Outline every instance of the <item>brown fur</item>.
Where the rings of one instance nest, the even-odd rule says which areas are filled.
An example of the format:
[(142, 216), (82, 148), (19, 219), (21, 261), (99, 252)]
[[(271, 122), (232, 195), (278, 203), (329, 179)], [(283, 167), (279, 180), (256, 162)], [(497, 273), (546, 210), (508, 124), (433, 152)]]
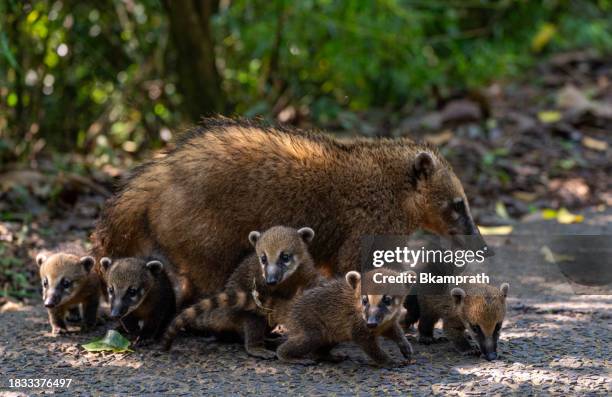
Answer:
[[(314, 358), (336, 361), (337, 357), (331, 355), (330, 350), (340, 342), (353, 341), (359, 345), (378, 366), (394, 366), (398, 364), (378, 346), (377, 337), (383, 336), (395, 341), (406, 359), (411, 356), (412, 349), (399, 324), (399, 319), (405, 294), (401, 296), (390, 296), (391, 305), (381, 304), (382, 295), (367, 295), (367, 299), (361, 295), (361, 280), (358, 272), (347, 272), (346, 279), (335, 280), (307, 291), (295, 302), (286, 325), (288, 330), (289, 339), (278, 348), (277, 355), (282, 361), (304, 364), (310, 364), (315, 362), (305, 356), (314, 354)], [(389, 269), (379, 269), (378, 272), (394, 275), (399, 274)], [(370, 328), (368, 322), (377, 317), (377, 326)], [(366, 274), (366, 279), (372, 278), (373, 271)]]
[[(461, 184), (448, 164), (433, 147), (417, 144), (407, 139), (360, 139), (342, 142), (321, 134), (279, 129), (223, 118), (205, 120), (203, 126), (185, 135), (174, 150), (138, 168), (126, 182), (122, 190), (107, 203), (92, 238), (96, 256), (145, 256), (158, 249), (190, 284), (185, 286), (185, 294), (193, 296), (218, 291), (250, 249), (242, 237), (251, 230), (282, 224), (290, 226), (309, 225), (317, 231), (318, 237), (311, 248), (316, 264), (334, 264), (333, 274), (340, 275), (358, 266), (360, 237), (367, 234), (408, 234), (421, 227), (440, 234), (458, 233), (477, 234)], [(457, 198), (464, 199), (467, 209), (460, 219), (452, 217), (450, 203)]]
[[(315, 235), (310, 228), (295, 229), (276, 225), (263, 233), (251, 232), (249, 238), (255, 246), (255, 252), (242, 262), (230, 278), (222, 292), (210, 298), (205, 298), (185, 310), (175, 318), (164, 335), (165, 348), (169, 349), (177, 333), (184, 327), (204, 329), (216, 332), (236, 332), (243, 337), (246, 351), (251, 355), (263, 358), (274, 358), (274, 353), (263, 348), (266, 330), (284, 322), (294, 299), (305, 290), (318, 284), (320, 279), (308, 250), (308, 244)], [(277, 263), (282, 263), (284, 271), (281, 277), (277, 271)], [(281, 259), (284, 254), (290, 256), (290, 262), (285, 262)], [(268, 283), (273, 277), (277, 284), (273, 285)], [(252, 296), (256, 290), (258, 302)]]
[(70, 253), (60, 252), (48, 256), (42, 254), (38, 255), (36, 260), (38, 265), (43, 289), (43, 300), (48, 309), (49, 321), (51, 325), (53, 334), (58, 334), (67, 331), (65, 319), (69, 310), (81, 307), (82, 311), (82, 331), (94, 327), (96, 323), (101, 291), (99, 276), (91, 271), (95, 260), (91, 257), (80, 257)]
[(112, 261), (108, 258), (102, 258), (101, 265), (105, 272), (105, 278), (108, 289), (108, 296), (111, 306), (111, 317), (118, 319), (123, 329), (130, 334), (137, 336), (137, 343), (147, 340), (160, 337), (176, 312), (175, 295), (171, 284), (161, 262), (156, 260), (147, 261), (141, 258), (122, 258)]
[[(441, 294), (417, 296), (419, 315), (419, 342), (427, 344), (433, 342), (433, 329), (437, 320), (442, 319), (445, 334), (462, 354), (482, 354), (489, 360), (495, 359), (497, 355), (497, 343), (506, 311), (506, 299), (508, 284), (504, 284), (499, 288), (484, 284), (474, 284), (466, 283), (458, 286), (451, 285), (445, 287)], [(479, 346), (478, 350), (474, 349), (465, 336), (465, 330)]]

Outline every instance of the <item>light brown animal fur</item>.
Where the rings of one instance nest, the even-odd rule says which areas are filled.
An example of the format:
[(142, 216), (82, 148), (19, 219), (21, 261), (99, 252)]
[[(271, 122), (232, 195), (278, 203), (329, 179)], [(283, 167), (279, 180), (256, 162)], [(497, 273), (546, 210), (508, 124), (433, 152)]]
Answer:
[[(321, 134), (260, 126), (252, 123), (221, 118), (205, 120), (202, 126), (183, 136), (174, 150), (136, 169), (119, 193), (107, 203), (92, 238), (96, 256), (146, 256), (158, 250), (173, 263), (187, 284), (185, 294), (187, 298), (218, 291), (250, 250), (243, 237), (251, 230), (282, 224), (290, 226), (309, 225), (317, 231), (318, 238), (310, 248), (316, 264), (334, 264), (333, 273), (340, 276), (358, 265), (361, 236), (369, 234), (408, 234), (421, 227), (439, 234), (478, 234), (461, 184), (448, 164), (433, 147), (417, 144), (407, 139), (360, 139), (342, 142)], [(451, 203), (458, 199), (465, 203), (465, 210), (457, 217)]]
[[(508, 284), (504, 283), (498, 288), (485, 284), (474, 284), (466, 283), (458, 286), (451, 285), (445, 287), (443, 293), (434, 295), (417, 295), (419, 315), (419, 342), (428, 344), (433, 342), (433, 329), (437, 320), (442, 319), (445, 334), (462, 354), (482, 354), (488, 361), (497, 358), (497, 343), (506, 311), (506, 298), (508, 290)], [(465, 330), (478, 345), (478, 349), (474, 349), (465, 336)]]
[(54, 335), (67, 331), (65, 319), (69, 310), (80, 307), (81, 311), (82, 325), (81, 329), (86, 330), (95, 327), (101, 291), (99, 276), (91, 271), (95, 260), (89, 256), (80, 257), (70, 253), (60, 252), (52, 254), (48, 257), (43, 254), (39, 254), (36, 259), (41, 279), (43, 300), (48, 311), (49, 321)]
[(122, 328), (130, 334), (136, 336), (136, 342), (140, 344), (147, 343), (147, 339), (155, 339), (161, 336), (169, 323), (175, 315), (176, 307), (174, 291), (164, 268), (164, 264), (158, 260), (146, 260), (142, 258), (121, 258), (113, 260), (105, 257), (100, 260), (103, 269), (107, 286), (108, 297), (111, 307), (111, 318), (119, 320)]
[(273, 358), (276, 354), (264, 348), (264, 337), (267, 330), (284, 322), (295, 298), (305, 290), (318, 284), (321, 280), (308, 251), (308, 245), (314, 237), (314, 232), (309, 228), (295, 229), (276, 225), (263, 233), (250, 232), (249, 239), (257, 251), (242, 262), (228, 281), (223, 292), (209, 298), (204, 298), (179, 314), (168, 328), (164, 336), (165, 348), (169, 349), (173, 340), (178, 332), (185, 327), (210, 330), (218, 333), (230, 331), (238, 333), (243, 337), (246, 351), (251, 355), (262, 358)]
[[(306, 356), (314, 355), (314, 359), (319, 359), (336, 361), (341, 359), (330, 354), (331, 349), (340, 342), (355, 341), (378, 366), (394, 366), (399, 365), (379, 347), (377, 337), (383, 336), (394, 341), (406, 359), (412, 355), (412, 349), (399, 324), (399, 319), (405, 294), (389, 296), (383, 295), (361, 295), (361, 277), (358, 272), (352, 271), (346, 274), (346, 280), (342, 279), (336, 280), (309, 290), (296, 300), (286, 323), (289, 339), (278, 348), (277, 355), (282, 361), (303, 364), (311, 364), (316, 361)], [(382, 272), (388, 275), (398, 275), (393, 270), (380, 269), (375, 272)], [(373, 271), (365, 274), (366, 280), (372, 278)]]

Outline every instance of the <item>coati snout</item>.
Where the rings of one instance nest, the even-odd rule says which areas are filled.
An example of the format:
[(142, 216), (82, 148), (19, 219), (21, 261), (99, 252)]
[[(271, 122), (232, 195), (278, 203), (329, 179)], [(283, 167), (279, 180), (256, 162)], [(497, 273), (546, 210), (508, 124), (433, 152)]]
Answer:
[(291, 276), (296, 270), (304, 258), (307, 254), (307, 245), (314, 239), (314, 232), (311, 228), (307, 227), (300, 228), (297, 232), (300, 239), (294, 239), (295, 231), (292, 234), (287, 232), (288, 228), (280, 226), (271, 228), (263, 234), (258, 231), (252, 231), (249, 235), (249, 241), (255, 248), (262, 270), (263, 277), (267, 285), (272, 286), (278, 285)]
[(71, 299), (79, 293), (83, 282), (87, 280), (89, 273), (96, 261), (90, 256), (78, 257), (61, 253), (57, 253), (48, 258), (42, 253), (37, 256), (36, 261), (40, 268), (42, 287), (42, 294), (44, 306), (49, 309), (54, 308)]
[(139, 307), (146, 297), (155, 282), (155, 279), (162, 270), (163, 265), (160, 261), (154, 260), (148, 262), (143, 266), (136, 261), (130, 258), (120, 259), (115, 266), (110, 258), (104, 257), (99, 261), (106, 273), (107, 289), (108, 296), (111, 307), (110, 318), (117, 319), (124, 317)]
[(466, 292), (461, 288), (458, 287), (451, 290), (451, 295), (453, 299), (454, 310), (461, 314), (459, 317), (463, 323), (468, 333), (477, 344), (480, 351), (486, 360), (491, 361), (497, 359), (497, 346), (505, 314), (505, 302), (509, 287), (508, 283), (504, 283), (500, 286), (498, 295), (471, 296), (466, 296)]

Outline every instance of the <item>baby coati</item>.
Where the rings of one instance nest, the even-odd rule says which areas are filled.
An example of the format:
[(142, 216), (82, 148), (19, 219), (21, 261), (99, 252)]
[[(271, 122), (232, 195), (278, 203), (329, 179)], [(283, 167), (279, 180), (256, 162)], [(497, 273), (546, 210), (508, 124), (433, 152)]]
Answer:
[(91, 271), (95, 261), (91, 256), (80, 257), (70, 253), (59, 252), (48, 257), (42, 253), (37, 256), (36, 261), (38, 265), (42, 284), (42, 295), (44, 304), (48, 311), (49, 321), (54, 335), (67, 331), (66, 322), (66, 316), (70, 310), (77, 308), (81, 309), (82, 330), (86, 330), (95, 326), (101, 291), (99, 276)]
[(267, 330), (284, 321), (295, 297), (299, 295), (305, 290), (318, 284), (320, 279), (308, 250), (308, 245), (314, 237), (314, 231), (306, 226), (298, 230), (282, 226), (275, 226), (262, 233), (253, 230), (249, 235), (249, 240), (256, 252), (245, 259), (229, 279), (223, 292), (209, 298), (204, 298), (178, 315), (169, 327), (164, 336), (164, 348), (169, 349), (177, 333), (184, 327), (206, 329), (216, 332), (230, 331), (239, 333), (243, 339), (247, 353), (253, 356), (269, 359), (274, 358), (275, 353), (264, 348), (264, 338)]
[[(411, 358), (412, 348), (399, 324), (399, 319), (407, 289), (403, 295), (361, 295), (361, 275), (355, 271), (349, 271), (344, 279), (335, 280), (307, 291), (295, 301), (286, 325), (289, 337), (277, 350), (277, 355), (282, 361), (303, 364), (313, 364), (316, 359), (338, 361), (338, 357), (331, 355), (330, 350), (339, 342), (355, 341), (378, 366), (392, 367), (399, 364), (380, 348), (377, 338), (383, 336), (394, 341), (405, 358)], [(386, 275), (397, 275), (398, 273), (388, 269), (379, 269), (366, 273), (365, 280), (370, 280), (375, 272), (381, 272)], [(311, 354), (314, 359), (306, 358)]]
[[(462, 354), (481, 354), (489, 361), (497, 359), (497, 344), (506, 311), (506, 299), (509, 287), (508, 283), (504, 283), (498, 288), (485, 284), (475, 284), (465, 283), (455, 287), (446, 285), (446, 293), (433, 295), (417, 295), (419, 319), (418, 327), (420, 343), (428, 344), (433, 342), (433, 331), (435, 324), (439, 319), (443, 319), (443, 328), (446, 336)], [(464, 335), (466, 330), (471, 337), (478, 345), (479, 349), (475, 349)]]
[(141, 344), (147, 339), (155, 339), (161, 336), (167, 325), (175, 315), (176, 309), (174, 290), (161, 262), (157, 260), (147, 260), (140, 258), (122, 258), (114, 260), (105, 257), (99, 262), (104, 270), (108, 296), (111, 307), (111, 318), (118, 320), (125, 331), (136, 336), (136, 343)]

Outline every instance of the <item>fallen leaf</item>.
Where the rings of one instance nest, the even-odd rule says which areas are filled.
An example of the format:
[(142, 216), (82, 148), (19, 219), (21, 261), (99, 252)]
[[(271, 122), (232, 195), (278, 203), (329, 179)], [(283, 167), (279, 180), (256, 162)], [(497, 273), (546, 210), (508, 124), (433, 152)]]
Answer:
[(583, 146), (589, 149), (599, 151), (606, 151), (608, 148), (608, 143), (605, 141), (600, 140), (596, 139), (586, 136), (584, 136), (581, 142)]
[(557, 30), (555, 25), (550, 23), (544, 23), (538, 30), (532, 40), (531, 45), (531, 49), (535, 52), (540, 52), (551, 40), (554, 36)]
[(540, 252), (544, 257), (545, 261), (549, 263), (557, 263), (564, 262), (573, 261), (576, 259), (572, 256), (552, 253), (554, 252), (547, 246), (542, 246), (541, 250), (540, 248)]
[(500, 218), (505, 219), (510, 219), (510, 217), (505, 206), (503, 202), (499, 201), (496, 204), (495, 209), (496, 213)]
[(425, 141), (437, 146), (443, 145), (452, 139), (454, 135), (452, 131), (450, 130), (446, 130), (438, 134), (428, 134), (424, 136)]
[(565, 208), (561, 208), (558, 212), (557, 215), (557, 219), (558, 223), (564, 224), (579, 223), (584, 221), (584, 216), (582, 215), (573, 214), (570, 212)]
[(584, 216), (582, 215), (573, 214), (565, 208), (562, 208), (557, 211), (553, 209), (544, 209), (542, 212), (542, 219), (549, 220), (556, 219), (558, 223), (564, 224), (579, 223), (584, 221)]
[(493, 226), (489, 227), (485, 226), (478, 226), (479, 232), (480, 230), (481, 235), (507, 235), (513, 232), (513, 226), (511, 225), (506, 225), (504, 226)]
[(535, 193), (526, 192), (522, 191), (516, 191), (511, 194), (517, 199), (526, 202), (531, 202), (537, 199), (538, 195)]
[(122, 334), (115, 330), (109, 330), (103, 338), (95, 340), (81, 346), (89, 352), (97, 352), (110, 351), (114, 353), (120, 353), (129, 352), (133, 351), (129, 349), (130, 341), (122, 335)]
[(557, 106), (563, 109), (576, 111), (581, 112), (589, 109), (591, 106), (590, 100), (576, 87), (570, 84), (564, 87), (557, 95)]
[(538, 119), (543, 123), (548, 124), (557, 122), (561, 120), (562, 116), (560, 112), (556, 111), (542, 111), (538, 113)]

